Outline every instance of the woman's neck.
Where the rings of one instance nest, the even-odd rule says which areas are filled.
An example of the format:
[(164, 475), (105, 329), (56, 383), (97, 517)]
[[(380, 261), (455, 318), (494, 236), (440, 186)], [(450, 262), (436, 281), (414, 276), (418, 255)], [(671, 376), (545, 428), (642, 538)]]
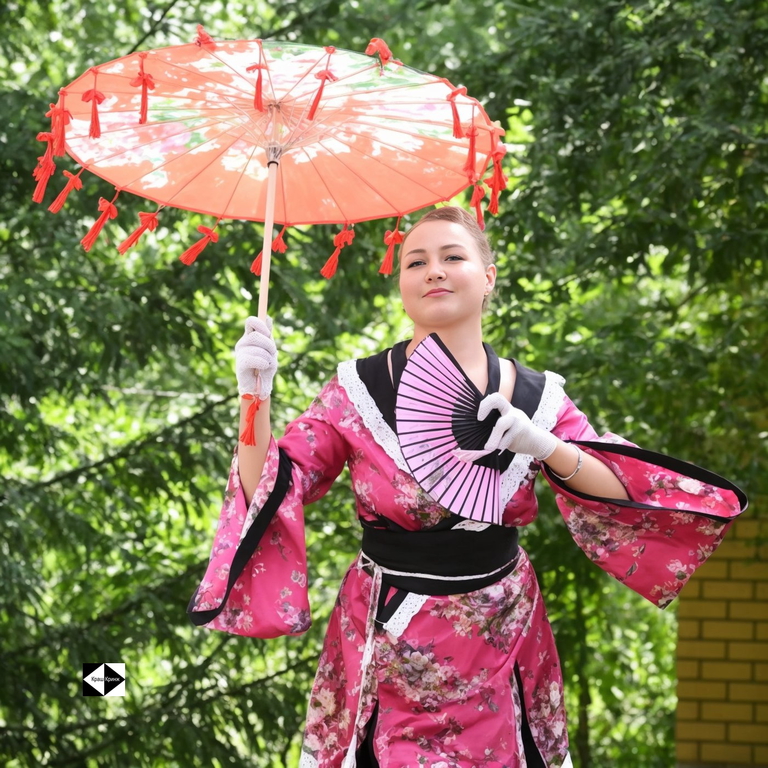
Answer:
[(483, 346), (482, 331), (479, 325), (475, 328), (469, 329), (465, 326), (454, 329), (448, 328), (428, 330), (414, 326), (413, 338), (406, 348), (406, 354), (408, 358), (418, 344), (432, 332), (437, 332), (441, 340), (450, 351), (460, 366), (466, 371), (478, 366), (483, 367), (486, 361), (486, 354)]

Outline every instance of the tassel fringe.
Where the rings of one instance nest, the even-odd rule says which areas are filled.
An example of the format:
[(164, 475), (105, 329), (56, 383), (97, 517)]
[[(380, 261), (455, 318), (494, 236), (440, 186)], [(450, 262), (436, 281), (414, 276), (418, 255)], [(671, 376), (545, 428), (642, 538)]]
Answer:
[(194, 41), (196, 45), (207, 50), (215, 50), (217, 46), (213, 38), (207, 33), (202, 25), (197, 25), (197, 39)]
[(379, 59), (380, 73), (381, 75), (385, 66), (391, 61), (399, 65), (403, 63), (393, 58), (393, 54), (384, 40), (379, 38), (372, 38), (365, 50), (365, 54), (371, 56), (377, 55)]
[(38, 164), (33, 172), (33, 177), (38, 181), (34, 192), (32, 198), (34, 202), (39, 203), (43, 201), (48, 181), (55, 172), (56, 167), (53, 158), (53, 133), (49, 132), (42, 132), (37, 135), (37, 141), (46, 141), (46, 148), (43, 155), (38, 158)]
[(461, 123), (456, 102), (457, 96), (462, 95), (467, 96), (467, 90), (464, 86), (453, 89), (447, 98), (451, 104), (453, 123), (453, 136), (458, 139), (465, 138), (465, 133)]
[(210, 242), (218, 242), (219, 236), (214, 227), (213, 229), (200, 225), (197, 231), (205, 236), (188, 248), (179, 258), (187, 266), (191, 265)]
[(139, 124), (143, 125), (147, 123), (148, 115), (148, 90), (154, 90), (155, 84), (152, 75), (145, 73), (144, 66), (144, 62), (147, 56), (147, 52), (139, 52), (139, 72), (137, 76), (129, 82), (132, 87), (141, 87), (141, 100)]
[(394, 254), (396, 245), (401, 244), (404, 238), (404, 234), (399, 231), (401, 217), (398, 217), (394, 231), (387, 231), (384, 237), (384, 243), (388, 246), (385, 257), (378, 272), (385, 275), (391, 275), (393, 270), (394, 262)]
[(334, 237), (334, 244), (336, 247), (333, 253), (320, 271), (321, 275), (327, 279), (329, 279), (334, 276), (337, 270), (339, 256), (342, 249), (353, 242), (355, 234), (353, 229), (344, 224), (343, 230)]
[[(283, 238), (283, 235), (288, 227), (285, 224), (280, 232), (272, 242), (272, 252), (285, 253), (287, 250), (287, 246)], [(252, 263), (250, 271), (257, 276), (261, 275), (263, 255), (263, 250), (257, 256)]]
[(470, 206), (475, 208), (477, 221), (478, 225), (481, 230), (485, 230), (485, 223), (481, 204), (485, 194), (485, 190), (482, 184), (478, 184), (475, 185), (470, 203)]
[(147, 231), (154, 231), (158, 225), (158, 219), (157, 212), (139, 212), (140, 224), (117, 248), (118, 252), (123, 255), (132, 247), (136, 244), (142, 235)]
[(107, 220), (116, 218), (118, 213), (113, 201), (119, 196), (119, 191), (115, 196), (111, 202), (104, 198), (100, 198), (98, 208), (102, 213), (88, 232), (81, 241), (82, 248), (87, 252), (91, 249)]
[(254, 109), (260, 112), (264, 112), (263, 95), (263, 71), (267, 69), (265, 62), (264, 64), (263, 50), (261, 42), (259, 39), (259, 62), (246, 68), (246, 72), (258, 71), (255, 87), (254, 100)]
[(95, 68), (91, 68), (94, 78), (93, 88), (88, 90), (83, 93), (81, 99), (85, 102), (91, 102), (91, 118), (89, 132), (89, 137), (93, 139), (100, 138), (101, 132), (98, 110), (98, 105), (104, 101), (105, 95), (97, 89), (98, 70)]
[(64, 169), (63, 174), (68, 180), (65, 186), (49, 207), (48, 210), (53, 213), (58, 213), (63, 207), (68, 196), (71, 191), (82, 189), (83, 184), (80, 176), (84, 169), (82, 169), (76, 175)]
[(478, 128), (473, 124), (465, 131), (465, 135), (469, 138), (469, 144), (467, 160), (463, 169), (463, 171), (467, 176), (471, 183), (475, 183), (478, 177), (476, 169), (476, 141), (478, 134)]
[(67, 91), (63, 88), (59, 90), (59, 104), (50, 104), (50, 109), (45, 115), (51, 119), (51, 132), (53, 135), (53, 156), (64, 156), (65, 152), (65, 129), (72, 118), (71, 112), (66, 108), (65, 102)]
[(315, 77), (321, 81), (320, 86), (311, 105), (307, 118), (310, 121), (314, 119), (316, 113), (323, 94), (326, 82), (329, 81), (333, 82), (339, 79), (328, 69), (315, 73)]
[(239, 440), (243, 445), (250, 446), (256, 445), (255, 432), (255, 417), (260, 408), (262, 401), (255, 395), (245, 394), (242, 399), (250, 400), (251, 403), (246, 414), (246, 418), (244, 428), (239, 436)]

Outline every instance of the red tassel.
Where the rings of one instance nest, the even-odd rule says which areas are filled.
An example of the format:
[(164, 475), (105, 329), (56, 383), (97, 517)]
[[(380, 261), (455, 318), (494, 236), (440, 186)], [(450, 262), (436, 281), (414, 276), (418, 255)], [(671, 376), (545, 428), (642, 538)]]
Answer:
[(455, 101), (457, 96), (462, 95), (467, 95), (467, 90), (464, 86), (453, 89), (447, 98), (451, 104), (453, 121), (453, 134), (454, 138), (460, 139), (465, 137), (465, 133), (461, 124), (458, 108)]
[(254, 108), (260, 112), (264, 112), (263, 97), (263, 71), (267, 69), (266, 65), (263, 61), (263, 47), (259, 39), (259, 62), (246, 68), (246, 72), (258, 71), (255, 87), (254, 102)]
[(58, 104), (50, 104), (50, 110), (46, 113), (46, 117), (50, 117), (51, 121), (51, 132), (53, 135), (53, 156), (64, 156), (65, 152), (65, 129), (72, 118), (71, 112), (65, 108), (66, 89), (61, 88), (59, 92), (60, 99)]
[(478, 226), (482, 230), (486, 229), (482, 210), (481, 203), (485, 195), (485, 190), (482, 184), (476, 184), (471, 198), (470, 205), (475, 208)]
[(353, 242), (355, 234), (354, 229), (348, 228), (348, 224), (344, 224), (343, 230), (334, 237), (334, 245), (337, 247), (331, 256), (321, 270), (320, 274), (328, 280), (335, 275), (338, 265), (339, 255), (342, 249)]
[(204, 48), (207, 50), (216, 50), (216, 43), (205, 30), (202, 25), (197, 25), (197, 39), (194, 41), (197, 46)]
[(98, 104), (104, 101), (105, 97), (103, 93), (94, 89), (90, 89), (83, 94), (82, 100), (86, 102), (91, 101), (91, 117), (89, 131), (89, 138), (100, 138), (101, 134), (100, 124), (98, 110)]
[(157, 212), (139, 212), (140, 226), (133, 231), (117, 248), (118, 252), (123, 255), (132, 247), (135, 245), (140, 238), (147, 230), (154, 231), (158, 225), (158, 221)]
[(403, 63), (393, 58), (393, 54), (383, 39), (377, 38), (372, 38), (365, 50), (365, 54), (370, 56), (377, 55), (379, 56), (380, 72), (382, 72), (385, 66), (391, 61), (400, 65)]
[(328, 68), (319, 72), (315, 73), (315, 77), (321, 81), (320, 86), (316, 94), (308, 114), (308, 120), (313, 120), (319, 105), (320, 100), (324, 91), (325, 83), (329, 80), (332, 82), (339, 80)]
[(69, 194), (73, 190), (81, 190), (83, 185), (80, 176), (84, 169), (82, 169), (77, 174), (73, 174), (65, 169), (62, 174), (69, 179), (63, 189), (51, 204), (48, 209), (51, 213), (57, 213), (62, 209)]
[(155, 84), (152, 75), (145, 73), (144, 68), (144, 61), (147, 56), (147, 52), (139, 52), (139, 72), (137, 76), (129, 82), (132, 87), (141, 87), (141, 103), (139, 124), (143, 125), (147, 123), (148, 107), (148, 90), (154, 90)]
[(55, 164), (53, 160), (45, 161), (45, 156), (38, 158), (39, 164), (34, 172), (34, 176), (37, 180), (37, 184), (33, 193), (32, 198), (34, 202), (39, 203), (43, 201), (48, 182), (55, 171)]
[(254, 106), (257, 110), (262, 112), (264, 111), (263, 98), (263, 71), (264, 67), (259, 67), (255, 89), (254, 102)]
[(339, 255), (341, 251), (341, 247), (336, 247), (336, 248), (319, 273), (328, 280), (333, 277), (337, 271)]
[(469, 139), (469, 143), (468, 156), (463, 171), (467, 176), (471, 183), (476, 183), (478, 176), (476, 169), (476, 140), (479, 132), (477, 127), (473, 124), (465, 131), (466, 135)]
[(33, 172), (33, 176), (38, 182), (32, 197), (33, 201), (37, 203), (41, 203), (44, 197), (48, 181), (54, 173), (56, 168), (53, 158), (53, 134), (49, 132), (40, 132), (36, 137), (38, 141), (43, 141), (47, 142), (46, 148), (43, 156), (38, 158), (38, 164)]
[(218, 242), (219, 236), (215, 229), (211, 229), (201, 225), (196, 229), (205, 236), (191, 246), (179, 257), (182, 262), (187, 265), (191, 265), (210, 242)]
[(287, 251), (287, 245), (284, 240), (283, 236), (287, 229), (287, 225), (284, 225), (280, 232), (278, 233), (277, 237), (273, 240), (272, 247), (273, 252), (284, 253)]
[(114, 203), (120, 193), (118, 191), (111, 202), (104, 198), (100, 198), (98, 208), (102, 213), (88, 232), (80, 242), (86, 252), (90, 251), (102, 229), (108, 219), (115, 219), (117, 216), (117, 210)]
[(251, 403), (246, 414), (245, 424), (242, 432), (239, 436), (239, 440), (243, 445), (250, 446), (256, 445), (255, 434), (255, 427), (254, 423), (256, 414), (259, 410), (262, 402), (256, 395), (246, 394), (241, 397), (247, 400), (251, 400)]
[(484, 180), (491, 190), (491, 198), (488, 209), (495, 216), (498, 212), (498, 202), (500, 192), (506, 189), (508, 179), (504, 173), (501, 164), (502, 160), (506, 153), (506, 147), (502, 142), (498, 142), (497, 146), (492, 153), (493, 165), (493, 172), (491, 178)]
[(491, 177), (484, 179), (484, 183), (490, 188), (490, 199), (487, 208), (488, 212), (494, 215), (498, 215), (498, 209), (499, 191), (493, 187), (493, 180)]
[(398, 217), (394, 231), (387, 231), (384, 237), (384, 243), (388, 246), (385, 257), (379, 270), (380, 274), (391, 275), (393, 270), (395, 246), (403, 242), (404, 235), (399, 229), (401, 217)]
[(260, 112), (264, 112), (263, 95), (263, 71), (266, 67), (262, 63), (251, 67), (248, 67), (246, 71), (250, 72), (258, 69), (257, 81), (256, 79), (254, 98), (254, 108)]
[(104, 101), (105, 95), (96, 89), (98, 73), (97, 68), (91, 68), (91, 71), (94, 75), (94, 87), (84, 92), (81, 98), (84, 102), (91, 102), (91, 118), (89, 132), (89, 138), (99, 138), (101, 134), (100, 124), (98, 110), (98, 105)]
[[(282, 229), (272, 243), (272, 252), (285, 253), (287, 249), (287, 246), (283, 239), (283, 235), (286, 231), (287, 225), (284, 225)], [(261, 274), (263, 252), (259, 252), (259, 253), (252, 263), (250, 270), (255, 275), (260, 276)]]

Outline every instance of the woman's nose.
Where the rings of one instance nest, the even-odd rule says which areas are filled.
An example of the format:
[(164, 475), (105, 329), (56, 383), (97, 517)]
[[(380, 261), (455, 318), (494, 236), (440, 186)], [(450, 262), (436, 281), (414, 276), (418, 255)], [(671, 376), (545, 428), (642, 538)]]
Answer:
[(427, 272), (427, 280), (430, 281), (436, 280), (440, 280), (444, 279), (445, 275), (444, 270), (441, 263), (437, 262), (435, 263), (430, 263)]

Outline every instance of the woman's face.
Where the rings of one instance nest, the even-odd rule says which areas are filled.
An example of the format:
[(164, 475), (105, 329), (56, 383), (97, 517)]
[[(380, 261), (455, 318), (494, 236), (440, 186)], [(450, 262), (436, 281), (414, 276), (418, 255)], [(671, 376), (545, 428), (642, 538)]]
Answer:
[(462, 225), (450, 221), (432, 220), (418, 225), (408, 235), (405, 241), (400, 267), (399, 285), (404, 309), (416, 326), (427, 329), (451, 326), (472, 320), (479, 320), (485, 295), (493, 288), (496, 276), (496, 266), (485, 266), (472, 236)]

